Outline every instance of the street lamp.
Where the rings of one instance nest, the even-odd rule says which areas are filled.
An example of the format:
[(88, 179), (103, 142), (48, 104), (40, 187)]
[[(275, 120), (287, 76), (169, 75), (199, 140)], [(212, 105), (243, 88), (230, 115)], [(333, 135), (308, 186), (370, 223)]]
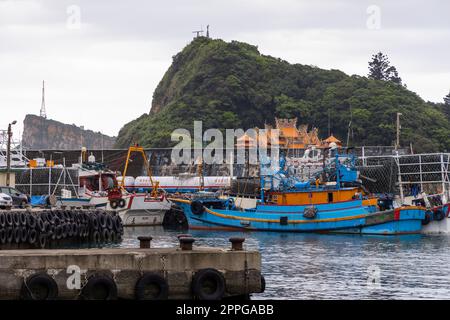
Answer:
[(11, 145), (12, 129), (12, 125), (14, 125), (18, 122), (14, 120), (14, 121), (9, 124), (8, 126), (8, 130), (7, 135), (8, 133), (7, 152), (7, 161), (6, 180), (6, 186), (10, 187), (10, 181), (11, 153)]

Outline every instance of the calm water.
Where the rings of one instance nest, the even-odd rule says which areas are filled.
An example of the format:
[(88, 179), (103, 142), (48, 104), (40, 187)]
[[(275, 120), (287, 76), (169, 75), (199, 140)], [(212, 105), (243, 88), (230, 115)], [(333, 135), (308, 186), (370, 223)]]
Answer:
[[(266, 293), (254, 295), (254, 299), (450, 299), (450, 276), (447, 270), (450, 265), (450, 236), (420, 236), (383, 237), (367, 236), (298, 234), (256, 232), (250, 233), (192, 231), (188, 232), (197, 239), (195, 244), (208, 246), (229, 247), (228, 237), (241, 236), (246, 238), (246, 249), (259, 249), (262, 255), (263, 271), (267, 284)], [(161, 227), (150, 227), (146, 228), (126, 228), (122, 247), (138, 247), (137, 235), (150, 235), (154, 238), (152, 245), (162, 247), (170, 247), (178, 245), (176, 235), (181, 232), (166, 231)], [(372, 285), (369, 279), (375, 279)]]

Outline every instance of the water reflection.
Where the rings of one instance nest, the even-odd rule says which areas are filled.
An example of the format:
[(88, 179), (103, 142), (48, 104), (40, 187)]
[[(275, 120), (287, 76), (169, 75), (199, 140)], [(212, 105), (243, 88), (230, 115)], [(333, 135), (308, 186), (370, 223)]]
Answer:
[[(192, 230), (188, 232), (197, 239), (195, 245), (226, 247), (230, 246), (228, 238), (234, 236), (242, 236), (246, 238), (245, 247), (249, 249), (257, 249), (261, 251), (263, 263), (263, 271), (267, 284), (266, 293), (254, 296), (255, 299), (448, 299), (450, 295), (450, 280), (445, 271), (450, 262), (450, 236), (428, 236), (418, 235), (395, 237), (349, 235), (332, 235), (256, 232), (252, 233), (242, 232), (209, 232)], [(152, 245), (158, 247), (172, 247), (178, 245), (177, 235), (179, 231), (167, 231), (160, 227), (138, 227), (134, 228), (126, 228), (123, 243), (114, 246), (138, 247), (137, 235), (149, 235), (153, 237)], [(371, 278), (373, 270), (379, 270), (379, 275), (375, 280)]]

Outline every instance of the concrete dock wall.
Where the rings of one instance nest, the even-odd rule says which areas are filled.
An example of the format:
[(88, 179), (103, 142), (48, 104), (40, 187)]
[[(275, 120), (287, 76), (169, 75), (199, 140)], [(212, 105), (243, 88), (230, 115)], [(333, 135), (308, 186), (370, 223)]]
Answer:
[[(225, 282), (225, 291), (223, 297), (247, 295), (251, 293), (261, 292), (263, 284), (261, 279), (261, 258), (259, 252), (208, 248), (195, 248), (191, 250), (182, 250), (178, 248), (150, 249), (93, 249), (59, 250), (0, 250), (0, 299), (20, 299), (23, 294), (24, 283), (34, 274), (43, 273), (49, 275), (56, 282), (58, 290), (57, 299), (77, 299), (82, 298), (82, 290), (91, 276), (96, 275), (103, 275), (113, 280), (117, 287), (117, 297), (125, 299), (136, 299), (136, 284), (140, 277), (149, 273), (158, 275), (168, 283), (168, 299), (193, 299), (192, 284), (194, 275), (202, 269), (213, 268), (223, 275)], [(78, 273), (73, 271), (79, 269), (80, 288), (71, 289)]]

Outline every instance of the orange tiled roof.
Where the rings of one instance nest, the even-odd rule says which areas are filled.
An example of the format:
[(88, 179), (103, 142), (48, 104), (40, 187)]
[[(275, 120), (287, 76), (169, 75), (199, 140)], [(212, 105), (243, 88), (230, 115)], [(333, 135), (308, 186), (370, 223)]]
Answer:
[(299, 134), (297, 129), (296, 128), (288, 127), (284, 127), (279, 130), (282, 132), (280, 132), (282, 136), (289, 138), (295, 138), (299, 137)]
[(331, 136), (324, 140), (324, 142), (329, 143), (333, 143), (331, 142), (337, 143), (341, 143), (341, 141), (336, 138), (332, 135)]

